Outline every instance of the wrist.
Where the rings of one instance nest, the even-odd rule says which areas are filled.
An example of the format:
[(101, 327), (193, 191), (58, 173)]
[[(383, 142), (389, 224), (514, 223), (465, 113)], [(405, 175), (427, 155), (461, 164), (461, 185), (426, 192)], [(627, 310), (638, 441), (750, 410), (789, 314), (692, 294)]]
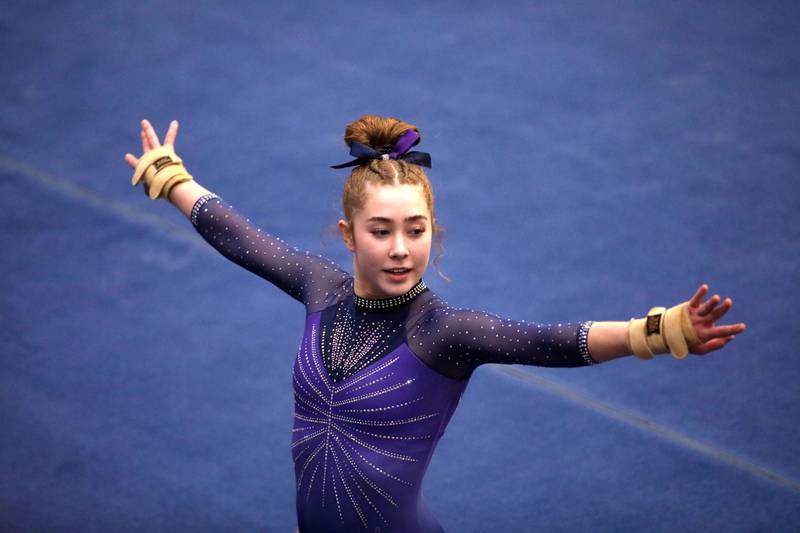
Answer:
[(191, 211), (198, 199), (207, 194), (212, 192), (195, 181), (188, 181), (176, 185), (171, 189), (168, 200), (188, 218), (191, 218)]
[(178, 184), (194, 180), (183, 165), (182, 159), (175, 153), (172, 145), (167, 144), (151, 150), (144, 154), (140, 159), (136, 167), (132, 180), (132, 185), (136, 186), (142, 180), (147, 188), (148, 196), (153, 200), (169, 197), (170, 190)]
[(644, 360), (651, 359), (658, 354), (671, 353), (675, 359), (684, 359), (688, 354), (688, 344), (695, 344), (698, 340), (688, 313), (688, 303), (686, 302), (667, 309), (663, 307), (653, 307), (644, 318), (630, 320), (626, 333), (628, 346), (637, 357)]

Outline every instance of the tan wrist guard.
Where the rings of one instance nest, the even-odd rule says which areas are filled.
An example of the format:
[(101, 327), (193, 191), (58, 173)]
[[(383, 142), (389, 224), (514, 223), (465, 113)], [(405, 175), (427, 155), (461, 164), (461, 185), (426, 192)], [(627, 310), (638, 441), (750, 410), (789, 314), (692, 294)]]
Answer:
[(688, 312), (688, 301), (670, 308), (655, 307), (650, 310), (645, 318), (630, 320), (627, 329), (627, 341), (629, 350), (641, 359), (652, 359), (655, 354), (671, 353), (676, 359), (684, 359), (688, 353), (688, 346), (700, 343)]
[(143, 178), (149, 189), (149, 197), (153, 200), (160, 198), (168, 198), (169, 191), (178, 183), (193, 180), (192, 176), (187, 172), (180, 157), (178, 157), (170, 145), (165, 145), (150, 151), (143, 155), (136, 167), (132, 180), (132, 185), (136, 186)]

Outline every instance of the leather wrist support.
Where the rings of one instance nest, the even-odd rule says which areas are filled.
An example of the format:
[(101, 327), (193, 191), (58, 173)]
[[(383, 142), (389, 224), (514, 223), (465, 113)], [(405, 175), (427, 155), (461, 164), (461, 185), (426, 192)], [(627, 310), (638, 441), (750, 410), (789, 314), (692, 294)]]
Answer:
[(168, 198), (169, 191), (178, 183), (193, 180), (192, 176), (187, 172), (180, 157), (178, 157), (170, 145), (165, 145), (150, 151), (143, 155), (136, 167), (132, 180), (132, 185), (136, 186), (140, 181), (144, 180), (149, 189), (149, 197), (153, 200), (160, 198)]
[(670, 308), (658, 307), (653, 307), (643, 319), (630, 319), (627, 330), (628, 349), (641, 359), (652, 359), (656, 354), (671, 353), (677, 360), (687, 357), (689, 345), (700, 343), (693, 326), (688, 311), (688, 301)]

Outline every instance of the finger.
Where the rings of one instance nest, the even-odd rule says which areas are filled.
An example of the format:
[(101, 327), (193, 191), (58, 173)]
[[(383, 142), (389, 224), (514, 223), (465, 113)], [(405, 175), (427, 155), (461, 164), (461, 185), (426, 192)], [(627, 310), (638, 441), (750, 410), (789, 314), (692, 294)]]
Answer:
[(736, 337), (731, 335), (731, 336), (719, 338), (714, 339), (702, 344), (694, 346), (689, 350), (693, 353), (698, 355), (702, 355), (718, 350), (723, 347), (728, 343)]
[(701, 303), (703, 298), (708, 291), (709, 287), (705, 284), (702, 284), (691, 299), (689, 305), (692, 307), (697, 308)]
[(125, 160), (129, 165), (130, 166), (135, 169), (138, 164), (139, 159), (129, 153), (126, 153), (124, 157)]
[(697, 315), (704, 316), (711, 312), (718, 303), (720, 299), (719, 295), (715, 294), (712, 297), (699, 307)]
[(746, 328), (745, 324), (740, 323), (738, 324), (717, 326), (708, 330), (707, 334), (709, 338), (718, 338), (725, 337), (738, 334), (744, 331)]
[(716, 322), (729, 311), (732, 306), (732, 300), (728, 297), (722, 304), (717, 307), (707, 315), (706, 319), (711, 322)]
[(147, 120), (143, 120), (142, 123), (151, 149), (157, 148), (161, 146), (158, 138), (156, 133), (151, 124)]
[(142, 123), (140, 132), (142, 144), (142, 152), (144, 153), (148, 152), (151, 148), (150, 148), (149, 144), (144, 125)]
[(174, 145), (175, 139), (177, 135), (179, 125), (177, 120), (173, 120), (170, 124), (169, 128), (164, 140), (164, 145)]

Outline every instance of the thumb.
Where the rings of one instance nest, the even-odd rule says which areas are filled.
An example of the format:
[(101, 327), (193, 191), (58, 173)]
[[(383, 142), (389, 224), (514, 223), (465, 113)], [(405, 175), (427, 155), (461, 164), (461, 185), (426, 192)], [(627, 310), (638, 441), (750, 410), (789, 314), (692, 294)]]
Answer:
[(138, 164), (139, 160), (139, 159), (129, 153), (126, 153), (124, 157), (125, 161), (129, 164), (130, 167), (135, 169)]

